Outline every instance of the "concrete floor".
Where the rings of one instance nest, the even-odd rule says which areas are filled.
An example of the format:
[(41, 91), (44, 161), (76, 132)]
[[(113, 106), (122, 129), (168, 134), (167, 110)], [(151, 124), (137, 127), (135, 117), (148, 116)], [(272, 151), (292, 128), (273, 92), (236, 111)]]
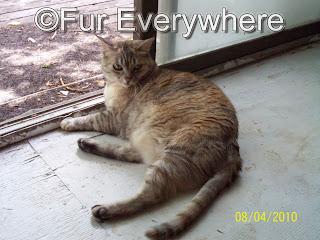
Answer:
[[(195, 240), (220, 239), (320, 239), (320, 127), (320, 43), (317, 42), (256, 63), (221, 74), (212, 79), (231, 99), (237, 110), (240, 123), (240, 144), (244, 165), (240, 178), (220, 195), (208, 210), (187, 233), (177, 238)], [(149, 227), (171, 218), (191, 199), (193, 194), (188, 194), (153, 208), (137, 216), (109, 221), (102, 224), (91, 218), (90, 207), (97, 203), (108, 203), (129, 197), (135, 193), (144, 177), (146, 166), (137, 164), (131, 164), (98, 157), (81, 152), (77, 147), (76, 140), (81, 137), (97, 136), (97, 133), (89, 132), (70, 133), (56, 130), (0, 150), (1, 163), (0, 168), (0, 239), (145, 239), (144, 233)], [(269, 222), (255, 222), (254, 217), (248, 222), (236, 222), (235, 217), (236, 212), (255, 212), (266, 213), (266, 219), (271, 212), (297, 212), (297, 221), (274, 222), (276, 215), (271, 215)], [(119, 141), (110, 136), (106, 141)]]

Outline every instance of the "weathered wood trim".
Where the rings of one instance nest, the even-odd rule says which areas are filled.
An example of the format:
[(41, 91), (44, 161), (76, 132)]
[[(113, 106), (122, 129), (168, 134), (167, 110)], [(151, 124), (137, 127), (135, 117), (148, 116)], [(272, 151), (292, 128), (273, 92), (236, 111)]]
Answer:
[(58, 103), (43, 107), (43, 108), (38, 109), (34, 109), (32, 110), (15, 117), (7, 120), (0, 123), (0, 131), (4, 128), (19, 122), (29, 121), (29, 120), (42, 114), (48, 113), (49, 112), (53, 112), (60, 109), (67, 108), (70, 106), (76, 105), (77, 103), (86, 102), (90, 100), (91, 99), (98, 97), (103, 97), (103, 89), (98, 90), (75, 98)]
[[(150, 13), (157, 14), (158, 10), (158, 0), (134, 0), (134, 5), (136, 12), (140, 12), (145, 20), (147, 16)], [(156, 30), (152, 27), (149, 28), (147, 32), (142, 32), (141, 28), (137, 21), (135, 21), (136, 32), (133, 33), (133, 39), (136, 40), (143, 40), (154, 37), (156, 40)], [(156, 49), (156, 41), (154, 41), (154, 43), (152, 47), (151, 48), (151, 54), (154, 59), (155, 59)]]
[(87, 97), (87, 99), (77, 99), (78, 101), (74, 103), (65, 105), (57, 106), (54, 107), (50, 106), (38, 113), (33, 116), (28, 116), (19, 118), (14, 121), (7, 122), (0, 127), (0, 148), (17, 142), (49, 131), (60, 127), (61, 120), (69, 116), (75, 116), (75, 117), (84, 115), (101, 110), (105, 107), (104, 104), (104, 97), (100, 94), (96, 96)]
[(199, 71), (193, 72), (196, 74), (200, 76), (205, 78), (214, 76), (215, 75), (234, 68), (238, 67), (272, 56), (289, 50), (295, 48), (314, 42), (320, 40), (320, 34), (316, 34), (309, 36), (293, 41), (283, 44), (279, 45), (275, 47), (271, 48), (248, 55), (225, 62)]

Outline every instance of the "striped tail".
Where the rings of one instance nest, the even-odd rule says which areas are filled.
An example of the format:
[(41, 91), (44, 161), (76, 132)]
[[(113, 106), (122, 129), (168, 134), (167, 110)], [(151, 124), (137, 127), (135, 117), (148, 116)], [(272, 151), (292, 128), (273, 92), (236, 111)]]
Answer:
[(176, 235), (181, 232), (186, 228), (200, 215), (203, 210), (209, 206), (220, 191), (225, 187), (231, 182), (233, 177), (234, 171), (224, 169), (224, 171), (221, 171), (215, 174), (214, 177), (207, 181), (193, 199), (190, 203), (188, 203), (183, 211), (176, 215), (176, 217), (170, 221), (154, 227), (145, 234), (148, 238), (155, 239), (165, 239), (172, 236)]

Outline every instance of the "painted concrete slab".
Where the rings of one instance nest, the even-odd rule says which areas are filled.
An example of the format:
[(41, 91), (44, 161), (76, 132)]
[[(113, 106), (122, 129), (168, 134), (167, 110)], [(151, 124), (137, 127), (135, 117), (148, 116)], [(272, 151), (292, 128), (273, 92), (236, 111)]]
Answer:
[(66, 132), (59, 129), (59, 130), (49, 132), (45, 134), (32, 138), (28, 139), (28, 141), (34, 148), (43, 158), (52, 169), (54, 170), (72, 162), (78, 160), (75, 157), (75, 153), (72, 149), (77, 149), (77, 140), (82, 137), (91, 137), (101, 135), (101, 133), (93, 132)]
[[(1, 159), (0, 192), (1, 192), (0, 201), (0, 239), (105, 239), (105, 232), (97, 222), (90, 222), (90, 213), (79, 201), (42, 159), (39, 155), (29, 157), (34, 154), (34, 150), (27, 144), (21, 144), (10, 150), (1, 151), (0, 155), (5, 157)], [(26, 158), (23, 158), (21, 153), (21, 149), (25, 150)], [(14, 152), (19, 153), (8, 158), (7, 156)]]
[(23, 141), (23, 142), (18, 143), (4, 148), (0, 150), (0, 163), (1, 161), (0, 167), (0, 169), (1, 175), (10, 169), (13, 169), (19, 166), (20, 163), (18, 159), (26, 160), (36, 156), (38, 156), (38, 154), (31, 146), (27, 141)]

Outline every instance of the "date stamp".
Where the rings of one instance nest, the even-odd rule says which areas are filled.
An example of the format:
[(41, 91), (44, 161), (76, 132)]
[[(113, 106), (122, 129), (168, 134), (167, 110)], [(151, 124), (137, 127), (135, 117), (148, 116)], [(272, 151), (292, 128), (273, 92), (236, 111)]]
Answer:
[(269, 213), (267, 212), (258, 212), (252, 211), (251, 213), (245, 212), (236, 212), (235, 214), (235, 218), (236, 222), (252, 222), (250, 221), (259, 222), (296, 222), (298, 218), (296, 212), (274, 212), (270, 211)]

